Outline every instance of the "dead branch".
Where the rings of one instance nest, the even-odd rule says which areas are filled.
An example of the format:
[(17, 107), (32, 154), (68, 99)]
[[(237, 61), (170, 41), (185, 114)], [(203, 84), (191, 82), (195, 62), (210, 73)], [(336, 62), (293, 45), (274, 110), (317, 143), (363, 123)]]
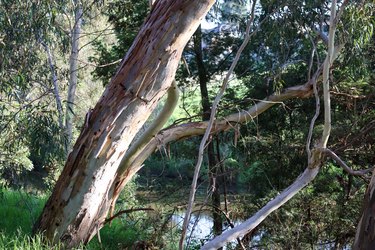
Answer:
[(280, 194), (270, 201), (261, 209), (257, 213), (247, 220), (239, 225), (231, 229), (216, 237), (201, 248), (201, 250), (212, 250), (217, 249), (223, 246), (228, 242), (236, 239), (237, 238), (242, 237), (254, 229), (271, 213), (283, 205), (309, 183), (313, 180), (319, 171), (320, 167), (318, 165), (313, 168), (307, 167), (301, 176), (300, 175), (292, 185), (291, 185)]
[(327, 148), (323, 149), (321, 149), (322, 152), (327, 154), (328, 155), (340, 165), (345, 171), (351, 175), (356, 176), (365, 176), (374, 170), (374, 167), (366, 169), (360, 170), (354, 170), (347, 165), (340, 157), (331, 150)]
[(123, 214), (126, 214), (139, 211), (154, 211), (154, 209), (152, 208), (132, 208), (130, 209), (122, 210), (118, 212), (112, 216), (106, 219), (104, 223), (105, 224), (109, 223), (114, 219), (118, 217)]

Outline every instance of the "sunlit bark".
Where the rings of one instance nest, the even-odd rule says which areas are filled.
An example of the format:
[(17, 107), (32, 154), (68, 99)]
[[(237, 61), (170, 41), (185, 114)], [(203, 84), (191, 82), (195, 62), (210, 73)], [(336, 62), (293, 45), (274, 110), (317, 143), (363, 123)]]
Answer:
[(73, 26), (71, 32), (71, 51), (69, 61), (69, 85), (67, 95), (66, 105), (65, 126), (65, 132), (66, 136), (65, 149), (66, 153), (69, 153), (71, 146), (73, 134), (73, 121), (74, 115), (75, 99), (76, 91), (78, 80), (78, 62), (79, 44), (81, 32), (81, 28), (83, 16), (83, 9), (80, 1), (74, 0), (75, 18)]
[(162, 97), (170, 86), (183, 50), (186, 44), (215, 0), (165, 0), (156, 2), (150, 14), (117, 72), (93, 110), (87, 114), (86, 121), (52, 193), (40, 217), (34, 226), (34, 232), (43, 232), (48, 239), (56, 241), (60, 239), (69, 247), (75, 246), (81, 242), (86, 243), (94, 236), (103, 225), (113, 198), (116, 177), (119, 165), (132, 140)]

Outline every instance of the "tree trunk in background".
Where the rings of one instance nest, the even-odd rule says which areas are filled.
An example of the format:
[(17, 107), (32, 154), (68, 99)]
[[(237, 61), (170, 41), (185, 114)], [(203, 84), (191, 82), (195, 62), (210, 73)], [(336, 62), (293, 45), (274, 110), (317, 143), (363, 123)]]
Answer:
[(372, 177), (365, 194), (363, 207), (362, 216), (358, 225), (355, 240), (353, 247), (354, 250), (362, 250), (375, 249), (375, 193), (374, 195), (375, 189), (375, 173), (374, 171)]
[(59, 126), (62, 132), (64, 130), (63, 117), (63, 109), (59, 91), (57, 74), (56, 73), (53, 55), (47, 43), (41, 40), (41, 43), (45, 50), (47, 55), (48, 62), (51, 72), (52, 78), (53, 92), (55, 97), (56, 105), (58, 113), (58, 118)]
[(114, 182), (120, 162), (134, 137), (156, 106), (161, 97), (165, 94), (173, 79), (184, 47), (215, 0), (161, 0), (156, 2), (149, 17), (148, 17), (114, 77), (106, 89), (93, 111), (87, 114), (86, 121), (51, 195), (47, 202), (41, 215), (34, 226), (34, 233), (41, 232), (50, 240), (56, 242), (60, 239), (69, 248), (89, 241), (104, 224), (113, 196), (114, 188), (118, 183)]
[(81, 33), (82, 18), (83, 12), (82, 5), (78, 0), (74, 0), (75, 15), (75, 19), (74, 24), (71, 31), (71, 52), (69, 60), (69, 85), (68, 89), (66, 106), (65, 127), (66, 138), (65, 145), (65, 151), (67, 155), (71, 148), (72, 141), (73, 125), (75, 98), (77, 84), (78, 78), (78, 61), (79, 45), (79, 41)]
[[(215, 153), (213, 141), (211, 140), (207, 146), (208, 162), (209, 173), (210, 187), (212, 190), (212, 197), (211, 201), (213, 217), (213, 232), (215, 236), (221, 234), (222, 230), (222, 221), (220, 207), (221, 203), (220, 201), (219, 178), (217, 178), (217, 175), (219, 167), (219, 163)], [(210, 118), (211, 109), (211, 105), (208, 93), (207, 86), (209, 79), (204, 63), (203, 59), (202, 42), (202, 36), (201, 27), (199, 27), (196, 32), (194, 36), (194, 49), (198, 72), (202, 103), (203, 114), (202, 117), (203, 121), (208, 121)]]

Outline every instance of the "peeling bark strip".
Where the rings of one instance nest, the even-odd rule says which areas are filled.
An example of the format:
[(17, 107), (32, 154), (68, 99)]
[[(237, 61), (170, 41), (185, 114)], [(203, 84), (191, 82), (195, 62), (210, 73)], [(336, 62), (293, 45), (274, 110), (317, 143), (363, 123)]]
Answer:
[(56, 242), (60, 239), (69, 247), (75, 246), (82, 242), (87, 243), (103, 225), (113, 198), (113, 182), (116, 177), (119, 164), (133, 138), (167, 90), (171, 84), (184, 47), (215, 0), (158, 0), (113, 79), (106, 89), (102, 97), (93, 110), (73, 149), (57, 182), (52, 194), (34, 227), (34, 232), (43, 232), (47, 238)]

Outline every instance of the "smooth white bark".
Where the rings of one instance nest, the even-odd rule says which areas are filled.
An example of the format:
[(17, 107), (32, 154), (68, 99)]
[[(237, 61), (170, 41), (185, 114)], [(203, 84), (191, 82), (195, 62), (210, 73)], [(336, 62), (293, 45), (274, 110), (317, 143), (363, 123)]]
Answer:
[(41, 42), (41, 43), (45, 50), (47, 54), (47, 57), (49, 65), (51, 72), (52, 78), (53, 90), (55, 98), (58, 114), (58, 120), (60, 129), (64, 129), (63, 118), (63, 110), (62, 105), (61, 98), (59, 93), (58, 80), (55, 68), (54, 60), (53, 55), (49, 47), (46, 42), (42, 41)]
[(299, 176), (293, 184), (286, 189), (279, 195), (269, 202), (253, 216), (244, 222), (230, 230), (224, 232), (224, 233), (210, 241), (201, 248), (201, 250), (213, 250), (222, 247), (227, 243), (245, 235), (251, 231), (257, 226), (272, 212), (280, 207), (284, 204), (315, 178), (319, 171), (319, 167), (317, 166), (313, 168), (307, 167), (300, 177)]
[(79, 46), (79, 42), (81, 31), (82, 19), (83, 11), (82, 6), (79, 2), (79, 0), (74, 0), (75, 10), (75, 20), (74, 25), (71, 32), (71, 52), (69, 62), (69, 85), (67, 95), (66, 110), (65, 123), (66, 137), (65, 150), (67, 154), (70, 150), (70, 146), (72, 142), (73, 132), (73, 123), (75, 100), (76, 91), (78, 80), (78, 62)]

